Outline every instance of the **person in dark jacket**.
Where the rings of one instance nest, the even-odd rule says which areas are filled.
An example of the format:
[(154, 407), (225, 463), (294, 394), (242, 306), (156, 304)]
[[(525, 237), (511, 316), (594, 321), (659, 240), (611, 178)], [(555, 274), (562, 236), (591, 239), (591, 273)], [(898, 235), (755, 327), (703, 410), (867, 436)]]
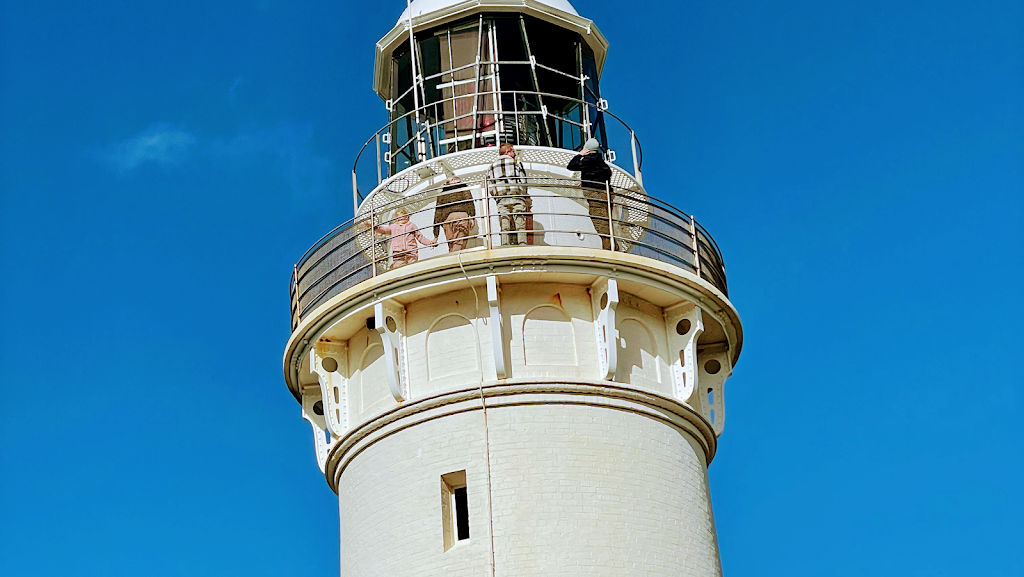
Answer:
[(581, 182), (582, 190), (588, 204), (588, 211), (596, 231), (601, 237), (602, 247), (608, 251), (611, 247), (609, 210), (610, 198), (610, 191), (608, 187), (612, 173), (611, 169), (605, 161), (600, 151), (600, 143), (592, 137), (586, 143), (580, 153), (571, 160), (567, 166), (569, 170), (581, 172)]
[(464, 250), (467, 246), (475, 220), (475, 207), (473, 197), (470, 189), (461, 183), (461, 178), (453, 177), (447, 181), (441, 193), (437, 198), (434, 216), (434, 233), (437, 238), (439, 234), (439, 228), (443, 228), (450, 253)]

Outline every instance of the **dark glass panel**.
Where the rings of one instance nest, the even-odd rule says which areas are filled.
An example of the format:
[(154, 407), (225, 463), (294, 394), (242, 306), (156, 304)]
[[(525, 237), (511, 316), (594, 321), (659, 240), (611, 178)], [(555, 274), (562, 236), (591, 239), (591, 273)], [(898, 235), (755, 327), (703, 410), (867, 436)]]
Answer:
[(608, 139), (605, 124), (604, 114), (597, 110), (596, 103), (601, 97), (597, 67), (593, 50), (583, 42), (582, 49), (582, 65), (583, 73), (587, 78), (584, 92), (586, 101), (594, 106), (590, 107), (589, 112), (592, 134), (601, 142), (603, 146), (607, 146)]
[(442, 72), (441, 63), (440, 38), (435, 35), (419, 41), (420, 51), (420, 66), (425, 80), (424, 85), (425, 105), (435, 104), (441, 100), (441, 92), (437, 86), (443, 81), (438, 75)]
[(393, 60), (392, 97), (402, 97), (393, 103), (391, 133), (392, 141), (391, 145), (392, 157), (392, 174), (406, 168), (414, 163), (415, 153), (415, 142), (409, 142), (416, 133), (414, 114), (405, 115), (414, 110), (414, 98), (411, 90), (412, 82), (412, 73), (410, 52), (407, 45), (396, 51)]
[(461, 488), (455, 489), (454, 494), (455, 502), (457, 533), (457, 537), (459, 541), (465, 540), (470, 538), (469, 523), (469, 516), (468, 493), (466, 486)]

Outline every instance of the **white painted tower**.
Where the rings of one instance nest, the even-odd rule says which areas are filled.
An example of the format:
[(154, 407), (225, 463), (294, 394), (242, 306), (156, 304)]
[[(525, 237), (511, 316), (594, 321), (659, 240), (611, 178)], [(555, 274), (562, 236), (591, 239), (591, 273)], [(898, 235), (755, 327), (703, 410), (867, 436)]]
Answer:
[[(298, 261), (291, 286), (293, 331), (284, 355), (284, 378), (313, 429), (317, 462), (340, 501), (341, 574), (345, 577), (594, 575), (713, 576), (722, 574), (706, 472), (725, 422), (724, 385), (740, 353), (743, 331), (728, 296), (722, 255), (708, 233), (688, 215), (652, 197), (643, 185), (641, 142), (601, 96), (600, 79), (608, 44), (593, 22), (579, 15), (566, 0), (415, 0), (377, 46), (374, 88), (386, 103), (388, 124), (367, 141), (352, 170), (356, 217), (323, 237)], [(609, 183), (586, 183), (566, 166), (589, 138), (597, 138), (613, 172)], [(492, 169), (502, 143), (512, 144), (523, 173), (497, 180)]]

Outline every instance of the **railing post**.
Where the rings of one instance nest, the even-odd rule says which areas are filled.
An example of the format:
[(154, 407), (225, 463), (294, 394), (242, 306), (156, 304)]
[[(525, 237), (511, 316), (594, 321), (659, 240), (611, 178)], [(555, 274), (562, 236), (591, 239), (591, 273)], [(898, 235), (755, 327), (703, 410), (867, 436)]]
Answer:
[(353, 169), (352, 176), (353, 202), (353, 214), (355, 215), (358, 211), (359, 200), (358, 197), (358, 189), (357, 174), (355, 169)]
[(486, 237), (486, 246), (488, 250), (493, 249), (492, 245), (491, 218), (489, 209), (490, 205), (489, 180), (489, 176), (486, 176), (484, 182), (484, 197), (483, 202), (485, 219), (484, 220), (484, 229)]
[(375, 217), (375, 210), (372, 198), (370, 198), (370, 220), (369, 225), (371, 255), (372, 277), (375, 277), (377, 273), (376, 266), (376, 255), (377, 247)]
[(606, 195), (608, 210), (608, 214), (607, 216), (608, 220), (610, 243), (611, 251), (616, 251), (614, 228), (612, 217), (612, 199), (611, 201), (610, 182), (606, 182)]
[(376, 146), (375, 145), (376, 150), (377, 174), (378, 180), (378, 186), (381, 184), (383, 179), (382, 174), (382, 168), (381, 145), (381, 135), (379, 131), (375, 136)]
[(691, 225), (692, 245), (694, 256), (694, 265), (695, 273), (699, 279), (701, 276), (701, 272), (700, 253), (697, 226), (695, 216), (690, 215)]
[(423, 78), (419, 71), (417, 56), (417, 50), (414, 32), (411, 0), (407, 0), (407, 8), (409, 16), (407, 22), (407, 27), (409, 36), (410, 56), (413, 83), (412, 90), (414, 102), (414, 114), (416, 130), (416, 149), (417, 163), (422, 162), (425, 155), (421, 154), (422, 132), (422, 128), (420, 118), (420, 103), (419, 94), (417, 90), (417, 84), (422, 90), (423, 84)]
[(583, 102), (583, 121), (586, 138), (589, 139), (593, 137), (589, 114), (589, 105), (586, 101), (586, 91), (585, 84), (587, 76), (581, 73), (580, 78), (580, 88), (581, 99)]
[(638, 184), (642, 187), (643, 185), (642, 176), (638, 159), (635, 132), (631, 130), (631, 140), (630, 138), (634, 170), (634, 176)]

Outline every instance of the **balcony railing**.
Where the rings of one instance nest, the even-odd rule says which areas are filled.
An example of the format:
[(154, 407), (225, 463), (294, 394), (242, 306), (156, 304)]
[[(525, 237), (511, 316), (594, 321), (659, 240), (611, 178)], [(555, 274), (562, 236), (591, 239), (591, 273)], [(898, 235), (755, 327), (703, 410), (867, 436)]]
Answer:
[[(320, 239), (295, 265), (291, 285), (291, 314), (293, 331), (309, 311), (359, 283), (411, 263), (456, 252), (510, 247), (553, 246), (605, 249), (650, 258), (688, 270), (728, 295), (724, 262), (719, 247), (703, 227), (668, 204), (651, 198), (636, 186), (627, 188), (560, 178), (528, 178), (511, 193), (501, 197), (503, 206), (520, 199), (527, 210), (517, 216), (500, 207), (493, 193), (510, 191), (504, 182), (500, 188), (488, 179), (437, 186), (398, 199), (376, 194), (363, 203), (362, 212)], [(503, 221), (524, 225), (524, 231), (503, 232)]]
[[(601, 141), (607, 161), (614, 164), (620, 156), (629, 155), (630, 160), (625, 165), (633, 178), (642, 184), (643, 151), (638, 137), (628, 124), (609, 110), (608, 101), (592, 95), (589, 99), (537, 91), (492, 89), (440, 99), (420, 106), (396, 117), (367, 140), (356, 156), (352, 174), (353, 202), (356, 207), (374, 190), (382, 186), (391, 177), (414, 165), (461, 151), (493, 147), (504, 141), (519, 146), (570, 147), (571, 140), (578, 149), (589, 137), (596, 137)], [(482, 65), (503, 65), (530, 64), (521, 62), (481, 62)], [(469, 120), (473, 126), (460, 132), (457, 127), (459, 122)], [(446, 110), (459, 110), (460, 106), (471, 110), (461, 114), (446, 114)]]

